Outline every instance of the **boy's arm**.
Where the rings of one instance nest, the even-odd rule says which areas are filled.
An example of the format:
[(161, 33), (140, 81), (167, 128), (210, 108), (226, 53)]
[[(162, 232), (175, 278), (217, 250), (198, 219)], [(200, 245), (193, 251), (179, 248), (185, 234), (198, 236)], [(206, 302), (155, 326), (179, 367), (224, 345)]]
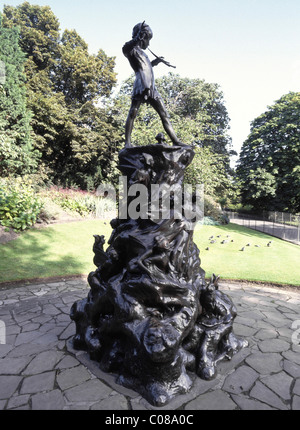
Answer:
[(130, 41), (126, 43), (125, 44), (123, 47), (123, 53), (125, 56), (129, 56), (128, 55), (139, 43), (144, 38), (145, 34), (143, 31), (143, 27), (144, 23), (143, 23), (140, 30), (136, 36)]
[(122, 49), (124, 55), (127, 57), (133, 49), (137, 46), (140, 41), (140, 40), (135, 37), (130, 41), (126, 43), (125, 44)]

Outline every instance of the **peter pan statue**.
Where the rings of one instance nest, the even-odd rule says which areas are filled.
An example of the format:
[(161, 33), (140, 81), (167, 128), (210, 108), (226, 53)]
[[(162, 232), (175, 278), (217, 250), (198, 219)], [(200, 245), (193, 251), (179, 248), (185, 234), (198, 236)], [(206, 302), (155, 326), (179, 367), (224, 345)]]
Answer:
[(174, 67), (169, 64), (163, 57), (157, 57), (151, 62), (144, 51), (148, 48), (153, 35), (151, 28), (144, 22), (136, 25), (133, 29), (132, 40), (126, 43), (123, 48), (123, 53), (128, 59), (130, 64), (134, 71), (136, 76), (132, 96), (132, 102), (126, 123), (125, 130), (125, 148), (132, 147), (131, 140), (133, 125), (139, 109), (142, 103), (149, 103), (156, 111), (160, 117), (164, 128), (173, 143), (174, 146), (187, 146), (180, 142), (174, 131), (165, 106), (161, 96), (155, 86), (153, 67), (161, 63), (163, 63), (170, 67)]

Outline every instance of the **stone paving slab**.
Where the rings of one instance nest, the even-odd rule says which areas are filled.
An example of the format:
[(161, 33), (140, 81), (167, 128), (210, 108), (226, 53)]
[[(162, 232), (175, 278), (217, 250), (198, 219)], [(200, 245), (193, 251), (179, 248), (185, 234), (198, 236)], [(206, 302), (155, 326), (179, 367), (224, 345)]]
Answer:
[(3, 328), (0, 339), (0, 410), (118, 410), (122, 411), (157, 410), (300, 410), (300, 290), (267, 287), (256, 284), (223, 283), (220, 288), (233, 299), (238, 311), (238, 315), (234, 327), (235, 334), (247, 338), (250, 346), (237, 354), (231, 361), (219, 363), (219, 372), (215, 380), (209, 382), (203, 381), (196, 377), (191, 391), (185, 395), (178, 396), (168, 405), (162, 408), (153, 407), (137, 393), (118, 385), (115, 380), (115, 376), (106, 374), (100, 370), (96, 362), (90, 360), (87, 353), (73, 350), (71, 340), (75, 332), (75, 325), (69, 318), (71, 304), (86, 297), (89, 290), (87, 283), (79, 279), (77, 280), (19, 286), (14, 288), (0, 288), (0, 322), (5, 328), (5, 344), (3, 344)]

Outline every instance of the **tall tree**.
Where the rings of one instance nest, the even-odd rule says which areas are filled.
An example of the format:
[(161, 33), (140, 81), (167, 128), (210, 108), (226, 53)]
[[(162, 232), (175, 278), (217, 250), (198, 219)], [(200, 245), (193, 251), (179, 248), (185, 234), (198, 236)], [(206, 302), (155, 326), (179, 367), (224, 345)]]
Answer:
[(206, 148), (194, 147), (195, 155), (193, 162), (187, 169), (185, 175), (185, 182), (193, 186), (201, 184), (203, 185), (205, 194), (215, 198), (217, 200), (227, 201), (225, 200), (230, 198), (230, 197), (233, 192), (233, 185), (231, 179), (226, 170), (226, 165), (224, 156), (213, 152), (210, 148)]
[(113, 71), (115, 64), (114, 59), (106, 55), (103, 50), (99, 50), (98, 55), (89, 55), (88, 46), (86, 43), (75, 30), (65, 30), (62, 36), (60, 47), (60, 53), (58, 62), (53, 80), (55, 83), (55, 91), (63, 93), (68, 104), (77, 105), (81, 105), (88, 102), (97, 100), (103, 97), (109, 97), (113, 86), (116, 82), (116, 76)]
[(100, 49), (96, 56), (89, 54), (87, 44), (75, 30), (66, 30), (60, 37), (58, 20), (49, 7), (34, 6), (26, 2), (17, 7), (5, 6), (4, 11), (4, 22), (7, 27), (20, 26), (20, 44), (27, 55), (26, 70), (28, 93), (28, 102), (33, 114), (32, 125), (34, 133), (34, 144), (41, 151), (43, 163), (42, 168), (52, 181), (67, 185), (77, 185), (83, 187), (93, 187), (107, 175), (109, 161), (113, 157), (106, 158), (108, 153), (114, 150), (120, 138), (109, 114), (101, 105), (109, 96), (116, 81), (116, 75), (114, 71), (115, 62), (113, 57), (109, 57)]
[(253, 121), (249, 137), (243, 144), (237, 168), (237, 174), (241, 182), (241, 193), (244, 204), (249, 203), (258, 209), (300, 212), (300, 92), (290, 92), (279, 99), (264, 113)]
[(16, 28), (7, 29), (2, 26), (2, 17), (0, 14), (0, 58), (2, 69), (2, 79), (0, 85), (0, 176), (16, 175), (20, 175), (34, 172), (37, 166), (38, 153), (33, 148), (31, 138), (31, 129), (30, 124), (31, 114), (27, 106), (24, 69), (25, 55), (19, 46), (19, 30)]
[(59, 22), (49, 6), (44, 6), (32, 5), (28, 1), (16, 7), (10, 6), (4, 6), (3, 15), (4, 13), (3, 26), (8, 27), (20, 26), (20, 45), (22, 49), (27, 55), (29, 65), (32, 60), (39, 70), (43, 70), (56, 62), (58, 54), (58, 44), (60, 35), (59, 30)]

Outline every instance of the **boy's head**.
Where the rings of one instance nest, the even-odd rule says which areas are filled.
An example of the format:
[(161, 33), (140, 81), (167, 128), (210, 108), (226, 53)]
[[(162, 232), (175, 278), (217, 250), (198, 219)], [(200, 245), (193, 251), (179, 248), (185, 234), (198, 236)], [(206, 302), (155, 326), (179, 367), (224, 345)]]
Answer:
[(135, 26), (133, 29), (132, 37), (134, 38), (140, 33), (145, 35), (148, 40), (151, 40), (153, 36), (153, 33), (150, 27), (144, 22), (136, 25)]

